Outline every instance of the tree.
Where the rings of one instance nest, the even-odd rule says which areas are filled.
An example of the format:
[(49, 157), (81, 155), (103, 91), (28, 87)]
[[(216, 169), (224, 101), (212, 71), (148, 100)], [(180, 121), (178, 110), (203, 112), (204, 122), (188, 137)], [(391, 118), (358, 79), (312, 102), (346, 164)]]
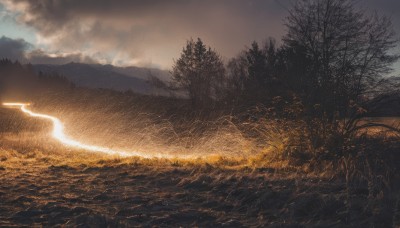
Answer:
[(195, 43), (192, 39), (188, 40), (186, 46), (183, 50), (179, 59), (175, 61), (172, 70), (173, 87), (185, 90), (191, 100), (193, 107), (204, 107), (221, 97), (225, 74), (225, 70), (224, 65), (218, 53), (209, 47), (207, 48), (199, 37)]
[(228, 66), (228, 89), (231, 90), (230, 94), (235, 94), (244, 102), (248, 105), (252, 105), (259, 102), (264, 102), (272, 97), (274, 88), (273, 88), (273, 81), (277, 76), (279, 70), (277, 64), (277, 51), (274, 39), (270, 39), (265, 43), (264, 47), (260, 47), (258, 43), (254, 41), (251, 45), (251, 47), (247, 49), (234, 58), (229, 61)]
[[(286, 22), (288, 32), (284, 38), (284, 43), (287, 55), (288, 73), (287, 77), (291, 79), (293, 88), (302, 93), (306, 103), (310, 108), (317, 104), (321, 111), (333, 121), (338, 117), (344, 117), (348, 115), (349, 105), (353, 102), (359, 102), (362, 96), (367, 95), (373, 87), (377, 86), (383, 76), (391, 71), (391, 65), (398, 59), (398, 55), (389, 54), (391, 49), (395, 46), (397, 41), (390, 20), (385, 17), (380, 17), (376, 15), (368, 16), (365, 12), (355, 9), (354, 2), (350, 0), (301, 0), (296, 3), (293, 9), (289, 11), (289, 15)], [(306, 63), (301, 66), (298, 62)]]
[(265, 85), (267, 76), (267, 60), (266, 51), (262, 49), (260, 49), (258, 43), (254, 41), (252, 44), (251, 48), (245, 53), (248, 64), (248, 79), (249, 77), (248, 83), (249, 81), (248, 89), (255, 89), (253, 87)]
[(360, 119), (366, 115), (366, 98), (371, 97), (374, 88), (380, 85), (384, 75), (390, 73), (392, 64), (398, 60), (399, 56), (391, 53), (397, 42), (393, 28), (389, 19), (375, 14), (369, 15), (364, 11), (355, 9), (355, 0), (299, 0), (290, 11), (286, 20), (287, 32), (283, 40), (284, 44), (283, 52), (286, 68), (283, 78), (295, 92), (301, 96), (304, 107), (305, 121), (314, 148), (318, 148), (322, 145), (340, 148), (349, 136), (354, 136), (360, 128), (374, 126), (369, 123), (360, 125)]

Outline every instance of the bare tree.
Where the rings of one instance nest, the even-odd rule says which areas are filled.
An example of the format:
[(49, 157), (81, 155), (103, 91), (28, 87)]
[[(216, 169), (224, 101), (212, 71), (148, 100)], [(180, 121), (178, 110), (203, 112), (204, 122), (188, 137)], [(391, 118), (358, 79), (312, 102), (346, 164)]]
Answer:
[(300, 67), (290, 76), (295, 84), (294, 76), (298, 81), (299, 89), (304, 95), (309, 106), (318, 104), (322, 112), (332, 120), (337, 116), (342, 117), (349, 115), (348, 108), (351, 102), (358, 102), (378, 85), (383, 76), (391, 71), (391, 66), (398, 59), (399, 55), (389, 54), (397, 42), (390, 20), (385, 17), (380, 17), (376, 15), (368, 16), (364, 11), (356, 10), (354, 1), (348, 0), (301, 0), (296, 3), (286, 21), (288, 32), (284, 39), (284, 43), (288, 52), (295, 58), (287, 61), (295, 65), (294, 61), (300, 61), (308, 63)]

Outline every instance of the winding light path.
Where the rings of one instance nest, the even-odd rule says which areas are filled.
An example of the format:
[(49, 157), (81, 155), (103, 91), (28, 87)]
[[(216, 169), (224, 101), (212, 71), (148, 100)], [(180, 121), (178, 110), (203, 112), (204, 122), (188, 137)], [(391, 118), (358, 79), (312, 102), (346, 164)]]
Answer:
[(91, 145), (85, 144), (70, 138), (64, 134), (64, 126), (62, 122), (57, 118), (53, 116), (33, 112), (27, 108), (31, 104), (27, 103), (3, 103), (4, 106), (15, 108), (19, 108), (23, 112), (30, 116), (47, 120), (52, 121), (53, 125), (52, 136), (64, 145), (69, 146), (76, 148), (90, 151), (103, 153), (111, 155), (117, 155), (123, 157), (133, 156), (137, 156), (145, 158), (174, 158), (173, 156), (165, 155), (150, 155), (142, 152), (134, 151), (131, 152), (114, 150), (110, 148)]

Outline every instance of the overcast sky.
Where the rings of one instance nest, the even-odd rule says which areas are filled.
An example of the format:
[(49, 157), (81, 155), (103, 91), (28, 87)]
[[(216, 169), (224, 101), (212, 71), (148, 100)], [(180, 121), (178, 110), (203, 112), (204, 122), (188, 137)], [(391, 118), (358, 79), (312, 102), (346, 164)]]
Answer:
[[(214, 48), (226, 59), (233, 57), (254, 40), (261, 41), (269, 37), (273, 37), (279, 40), (285, 32), (283, 22), (293, 0), (136, 0), (0, 0), (0, 57), (17, 58), (35, 63), (48, 63), (59, 64), (73, 61), (80, 62), (126, 65), (149, 66), (168, 69), (179, 55), (187, 39), (201, 37), (206, 44)], [(376, 11), (391, 17), (396, 31), (400, 36), (400, 0), (358, 0), (358, 6), (370, 11)]]

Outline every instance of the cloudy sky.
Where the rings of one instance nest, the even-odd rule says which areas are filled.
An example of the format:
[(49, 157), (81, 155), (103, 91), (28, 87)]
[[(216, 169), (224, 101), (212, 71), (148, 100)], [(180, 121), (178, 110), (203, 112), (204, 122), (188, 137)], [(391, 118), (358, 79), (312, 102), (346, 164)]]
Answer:
[[(209, 45), (214, 48), (226, 59), (234, 56), (254, 40), (261, 41), (269, 37), (273, 37), (279, 40), (285, 32), (283, 24), (287, 11), (294, 0), (138, 0), (0, 0), (0, 58), (5, 57), (29, 61), (33, 63), (47, 63), (58, 64), (67, 63), (72, 61), (79, 62), (125, 65), (150, 66), (168, 69), (179, 55), (187, 39), (200, 37)], [(358, 6), (370, 11), (376, 11), (391, 17), (396, 31), (400, 36), (400, 0), (358, 0)], [(400, 69), (400, 64), (395, 66)]]

